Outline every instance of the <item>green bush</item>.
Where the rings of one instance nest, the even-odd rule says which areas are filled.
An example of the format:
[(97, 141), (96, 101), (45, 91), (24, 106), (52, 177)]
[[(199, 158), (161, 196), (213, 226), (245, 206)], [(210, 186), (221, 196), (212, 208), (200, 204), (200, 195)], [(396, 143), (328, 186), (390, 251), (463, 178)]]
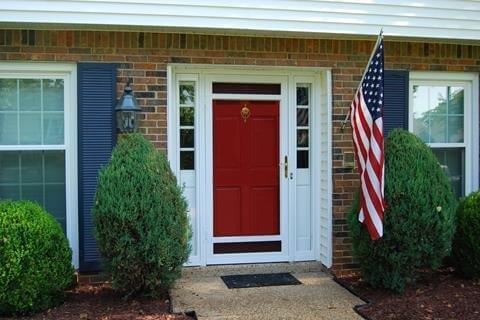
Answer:
[(471, 194), (460, 202), (460, 204), (457, 210), (457, 229), (454, 237), (453, 246), (453, 262), (457, 271), (462, 275), (469, 278), (480, 278), (480, 190)]
[(100, 171), (93, 213), (94, 213), (95, 233), (99, 249), (105, 260), (105, 269), (111, 275), (113, 288), (124, 293), (126, 297), (135, 294), (155, 295), (170, 287), (180, 274), (182, 265), (186, 262), (190, 251), (190, 233), (186, 201), (164, 155), (155, 150), (154, 146), (139, 134), (131, 134), (121, 138), (113, 151), (110, 163)]
[(71, 263), (72, 255), (68, 242), (58, 222), (49, 214), (38, 205), (32, 202), (22, 201), (0, 201), (0, 315), (19, 315), (30, 314), (50, 308), (62, 301), (65, 289), (72, 285), (74, 280), (74, 270)]
[(358, 198), (354, 203), (348, 219), (350, 232), (353, 242), (354, 253), (360, 265), (364, 279), (368, 283), (374, 287), (383, 287), (398, 292), (402, 292), (407, 282), (413, 282), (416, 277), (416, 271), (420, 268), (438, 268), (446, 255), (450, 252), (452, 239), (455, 227), (455, 217), (456, 201), (449, 182), (432, 151), (415, 135), (398, 129), (391, 132), (385, 143), (385, 195), (387, 206), (384, 218), (384, 236), (375, 242), (371, 240), (365, 227), (358, 222)]

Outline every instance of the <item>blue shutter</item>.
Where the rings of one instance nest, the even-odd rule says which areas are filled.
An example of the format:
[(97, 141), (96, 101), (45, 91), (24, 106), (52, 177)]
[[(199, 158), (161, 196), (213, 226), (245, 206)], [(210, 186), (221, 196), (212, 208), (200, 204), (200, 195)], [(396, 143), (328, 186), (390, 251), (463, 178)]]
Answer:
[(409, 81), (409, 72), (402, 70), (385, 70), (384, 77), (384, 108), (383, 112), (384, 124), (384, 135), (388, 136), (389, 131), (395, 128), (402, 128), (408, 130)]
[(93, 234), (93, 224), (91, 211), (94, 199), (99, 170), (109, 162), (111, 152), (116, 140), (115, 127), (115, 114), (114, 110), (116, 98), (116, 65), (109, 63), (78, 63), (78, 70), (78, 171), (79, 194), (79, 223), (80, 245), (80, 270), (84, 272), (100, 270), (100, 255)]

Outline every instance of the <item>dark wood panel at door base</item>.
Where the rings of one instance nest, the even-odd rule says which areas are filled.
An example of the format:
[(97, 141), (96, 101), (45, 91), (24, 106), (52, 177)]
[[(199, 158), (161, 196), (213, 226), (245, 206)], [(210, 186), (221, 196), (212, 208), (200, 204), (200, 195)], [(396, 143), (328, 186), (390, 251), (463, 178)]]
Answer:
[(214, 254), (242, 253), (265, 252), (281, 252), (281, 241), (261, 241), (257, 242), (246, 242), (224, 243), (217, 243), (213, 244)]

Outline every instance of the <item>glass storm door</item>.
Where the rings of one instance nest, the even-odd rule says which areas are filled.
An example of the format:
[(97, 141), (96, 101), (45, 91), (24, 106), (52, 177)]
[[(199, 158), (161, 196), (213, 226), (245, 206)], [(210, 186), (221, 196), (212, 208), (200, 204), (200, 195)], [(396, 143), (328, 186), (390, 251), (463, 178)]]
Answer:
[[(213, 100), (213, 176), (214, 214), (214, 237), (228, 237), (280, 235), (279, 176), (279, 101), (272, 101)], [(254, 251), (271, 251), (266, 248)], [(268, 245), (263, 242), (262, 246)]]

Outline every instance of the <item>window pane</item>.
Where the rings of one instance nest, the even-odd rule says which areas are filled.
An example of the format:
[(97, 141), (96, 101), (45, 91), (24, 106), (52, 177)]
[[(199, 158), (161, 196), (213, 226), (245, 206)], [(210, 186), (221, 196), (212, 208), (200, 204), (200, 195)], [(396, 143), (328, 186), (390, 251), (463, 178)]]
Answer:
[(428, 107), (428, 111), (435, 114), (446, 114), (447, 106), (447, 86), (427, 86), (426, 88), (428, 91), (428, 101), (427, 105)]
[(44, 205), (46, 210), (50, 213), (58, 220), (64, 219), (66, 215), (65, 184), (45, 184), (45, 203)]
[(57, 151), (44, 151), (45, 171), (45, 183), (65, 183), (65, 153), (62, 149)]
[[(14, 145), (23, 144), (27, 145), (38, 144), (64, 144), (64, 80), (60, 79), (0, 79), (0, 144), (7, 145)], [(6, 109), (8, 112), (1, 112)]]
[(43, 110), (48, 111), (64, 111), (64, 81), (61, 79), (43, 79), (43, 106), (44, 106)]
[(0, 184), (3, 183), (9, 184), (14, 183), (19, 183), (20, 176), (19, 175), (19, 160), (16, 154), (12, 152), (0, 152)]
[(309, 152), (306, 150), (298, 150), (297, 153), (297, 167), (298, 169), (309, 168)]
[(435, 143), (439, 143), (446, 142), (447, 126), (447, 120), (446, 116), (443, 115), (435, 116), (432, 115), (430, 118), (430, 138), (429, 142)]
[(308, 109), (304, 108), (298, 108), (297, 111), (297, 126), (308, 126), (309, 124), (309, 120)]
[(180, 129), (180, 147), (183, 148), (193, 148), (194, 146), (194, 130), (192, 129)]
[(444, 142), (446, 134), (443, 130), (446, 130), (446, 121), (445, 116), (447, 109), (446, 99), (447, 87), (423, 86), (413, 86), (413, 106), (414, 128), (414, 133), (418, 135), (424, 142)]
[(43, 129), (44, 139), (43, 144), (64, 144), (64, 116), (63, 112), (56, 112), (54, 113), (44, 113), (44, 124)]
[(180, 151), (180, 169), (183, 170), (194, 170), (194, 151)]
[(300, 129), (298, 130), (297, 131), (297, 147), (308, 147), (309, 143), (308, 130), (306, 129)]
[(20, 144), (42, 144), (41, 119), (41, 112), (36, 112), (32, 113), (20, 113)]
[(448, 121), (448, 142), (455, 143), (460, 143), (464, 142), (464, 117), (462, 116), (449, 116)]
[(464, 90), (462, 87), (432, 86), (414, 86), (413, 114), (414, 120), (413, 130), (425, 143), (460, 143), (464, 141), (463, 123), (464, 121)]
[(41, 152), (35, 151), (25, 151), (21, 153), (20, 162), (21, 160), (21, 183), (43, 183), (43, 156)]
[(20, 192), (19, 185), (4, 185), (0, 184), (0, 199), (4, 200), (8, 199), (13, 200), (18, 200), (20, 197)]
[(0, 79), (0, 111), (6, 111), (4, 110), (12, 111), (17, 110), (18, 105), (17, 96), (17, 79)]
[(19, 79), (19, 84), (20, 94), (19, 92), (20, 101), (19, 106), (21, 111), (41, 111), (41, 79)]
[(185, 105), (194, 105), (195, 97), (195, 88), (194, 83), (181, 83), (179, 86), (180, 100), (180, 104)]
[(296, 94), (297, 96), (297, 105), (306, 106), (304, 105), (309, 105), (309, 90), (308, 86), (299, 86), (298, 85)]
[(194, 124), (194, 108), (192, 107), (184, 107), (180, 108), (180, 125), (183, 126), (193, 126)]
[(0, 112), (0, 145), (18, 145), (18, 114), (14, 113), (4, 113)]
[(465, 184), (465, 170), (464, 165), (465, 161), (463, 148), (452, 148), (450, 149), (432, 149), (434, 153), (437, 157), (442, 168), (450, 180), (453, 190), (457, 197), (465, 196), (464, 188)]
[(0, 152), (0, 165), (2, 169), (0, 172), (0, 199), (27, 200), (36, 201), (41, 205), (59, 221), (64, 227), (66, 215), (65, 192), (65, 151), (4, 151)]
[(41, 184), (30, 184), (26, 185), (21, 185), (22, 199), (27, 199), (31, 201), (37, 202), (39, 205), (43, 207), (44, 199), (44, 192), (43, 185)]
[(415, 113), (414, 115), (413, 126), (413, 130), (416, 135), (423, 141), (428, 143), (430, 139), (429, 138), (429, 118), (427, 117), (415, 118)]
[(449, 93), (448, 110), (449, 114), (464, 114), (464, 88), (462, 87), (449, 87)]

